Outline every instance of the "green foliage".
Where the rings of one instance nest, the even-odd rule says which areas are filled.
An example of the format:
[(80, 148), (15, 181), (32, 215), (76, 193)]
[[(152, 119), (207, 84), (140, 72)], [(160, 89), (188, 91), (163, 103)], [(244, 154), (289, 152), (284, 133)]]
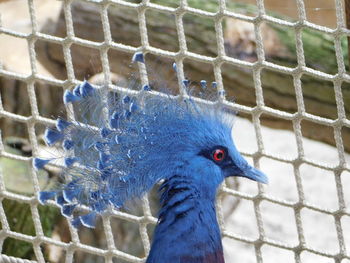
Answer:
[[(24, 195), (31, 196), (34, 194), (34, 189), (31, 174), (31, 162), (18, 160), (9, 158), (1, 157), (0, 160), (0, 171), (3, 182), (7, 191), (13, 192)], [(32, 236), (36, 235), (35, 229), (30, 206), (27, 204), (8, 199), (4, 199), (2, 203), (11, 232), (12, 231)], [(34, 258), (34, 253), (32, 244), (27, 242), (12, 238), (6, 238), (3, 246), (2, 253), (11, 256), (30, 259)], [(15, 137), (8, 137), (3, 140), (6, 152), (22, 156), (30, 157), (32, 154), (30, 144), (26, 139)], [(58, 218), (58, 210), (55, 208), (47, 206), (38, 206), (38, 210), (41, 218), (41, 222), (44, 234), (47, 236), (51, 236), (53, 228)], [(38, 173), (39, 183), (42, 189), (53, 181), (49, 177), (48, 171), (43, 170)]]
[[(5, 212), (11, 231), (28, 235), (32, 236), (36, 236), (31, 210), (29, 205), (6, 199), (2, 202)], [(12, 256), (29, 259), (35, 258), (32, 244), (27, 242), (12, 238), (7, 238), (4, 243), (2, 253), (7, 255)], [(57, 220), (58, 216), (57, 209), (47, 206), (39, 206), (38, 209), (41, 216), (41, 222), (43, 230), (45, 236), (51, 236), (53, 228)]]

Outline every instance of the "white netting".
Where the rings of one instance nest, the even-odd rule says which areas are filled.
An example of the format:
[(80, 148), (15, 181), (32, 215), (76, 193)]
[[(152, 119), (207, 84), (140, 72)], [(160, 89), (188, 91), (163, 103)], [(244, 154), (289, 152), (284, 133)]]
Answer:
[[(346, 29), (344, 18), (344, 8), (342, 0), (335, 0), (337, 23), (337, 27), (332, 29), (311, 23), (307, 19), (303, 0), (296, 0), (299, 19), (295, 22), (285, 21), (266, 14), (263, 0), (257, 0), (258, 13), (256, 17), (247, 16), (230, 11), (226, 8), (225, 0), (218, 0), (219, 10), (214, 13), (193, 8), (187, 5), (187, 0), (181, 0), (178, 8), (158, 5), (145, 0), (138, 4), (120, 0), (85, 0), (99, 5), (103, 29), (104, 39), (103, 44), (76, 37), (74, 33), (70, 0), (62, 1), (66, 24), (67, 36), (62, 38), (41, 33), (37, 23), (36, 11), (32, 0), (28, 1), (32, 32), (28, 34), (14, 31), (0, 26), (0, 33), (26, 40), (29, 48), (31, 74), (27, 75), (0, 68), (0, 77), (18, 80), (26, 83), (32, 114), (28, 117), (7, 112), (0, 103), (0, 117), (26, 124), (34, 156), (38, 155), (38, 143), (35, 131), (35, 124), (53, 125), (54, 120), (40, 117), (34, 87), (35, 81), (41, 81), (48, 84), (68, 88), (78, 83), (75, 77), (70, 48), (74, 44), (96, 49), (100, 52), (105, 83), (111, 83), (108, 52), (110, 48), (131, 53), (139, 51), (173, 59), (177, 64), (180, 78), (184, 78), (183, 65), (184, 59), (192, 59), (196, 61), (212, 64), (219, 91), (224, 89), (220, 65), (226, 63), (252, 70), (254, 79), (256, 98), (256, 107), (250, 107), (226, 101), (222, 92), (222, 102), (235, 110), (252, 115), (254, 125), (258, 151), (244, 154), (252, 158), (258, 167), (260, 158), (268, 158), (293, 166), (298, 194), (298, 202), (276, 199), (265, 192), (262, 185), (258, 185), (258, 193), (253, 195), (234, 190), (224, 185), (218, 197), (218, 215), (223, 237), (249, 244), (254, 247), (257, 262), (265, 261), (262, 255), (262, 247), (266, 245), (293, 252), (295, 262), (302, 262), (301, 253), (308, 252), (326, 257), (335, 262), (344, 262), (350, 259), (349, 251), (346, 247), (346, 238), (342, 224), (342, 218), (350, 216), (350, 212), (346, 206), (344, 193), (349, 193), (349, 189), (343, 189), (341, 175), (350, 171), (346, 161), (341, 133), (342, 127), (350, 127), (350, 120), (346, 119), (341, 87), (343, 82), (350, 82), (350, 76), (346, 73), (340, 39), (345, 36), (350, 36), (350, 30)], [(1, 202), (0, 203), (0, 217), (2, 228), (0, 232), (0, 245), (7, 237), (32, 243), (37, 262), (45, 262), (41, 244), (51, 244), (64, 250), (67, 262), (73, 262), (74, 251), (81, 251), (105, 258), (105, 262), (112, 262), (114, 257), (130, 262), (141, 262), (145, 260), (126, 253), (117, 248), (114, 241), (110, 220), (115, 217), (138, 224), (144, 252), (149, 252), (150, 243), (146, 227), (157, 220), (152, 216), (147, 198), (142, 199), (144, 216), (136, 216), (117, 211), (103, 217), (103, 223), (107, 246), (107, 249), (98, 248), (80, 243), (77, 231), (70, 226), (71, 242), (67, 243), (44, 235), (36, 197), (30, 197), (13, 193), (6, 190), (4, 184), (0, 180), (0, 200), (8, 199), (29, 204), (35, 228), (35, 236), (26, 235), (11, 230)], [(266, 61), (260, 27), (265, 22), (281, 25), (295, 30), (297, 66), (293, 68), (282, 66)], [(333, 166), (317, 162), (309, 158), (305, 157), (301, 129), (301, 120), (306, 120), (333, 128), (339, 163)], [(222, 20), (228, 17), (239, 19), (254, 24), (255, 31), (257, 62), (251, 63), (230, 57), (225, 54)], [(306, 27), (333, 36), (338, 68), (338, 73), (333, 75), (318, 71), (306, 66), (303, 47), (302, 32)], [(259, 117), (265, 113), (274, 117), (291, 121), (293, 125), (298, 154), (297, 158), (291, 159), (265, 152)], [(332, 211), (311, 204), (306, 201), (300, 170), (302, 163), (325, 170), (334, 174), (338, 204)], [(293, 77), (298, 111), (293, 114), (265, 106), (260, 74), (263, 68), (287, 74)], [(338, 116), (335, 121), (306, 112), (303, 98), (301, 78), (305, 74), (333, 83)], [(335, 254), (311, 247), (305, 239), (301, 210), (305, 208), (331, 216), (334, 220), (339, 249)], [(258, 238), (251, 238), (236, 234), (225, 228), (221, 204), (224, 193), (253, 203), (258, 230)], [(190, 52), (187, 47), (183, 18), (186, 13), (209, 18), (215, 21), (216, 38), (218, 51), (216, 57), (210, 57)], [(292, 209), (294, 212), (298, 241), (295, 246), (266, 237), (261, 208), (261, 202), (268, 202)], [(145, 12), (150, 9), (175, 15), (177, 33), (179, 40), (179, 51), (175, 53), (153, 47), (149, 44)], [(137, 11), (141, 41), (141, 46), (137, 48), (112, 41), (108, 16), (108, 9), (111, 5), (127, 7)], [(67, 80), (60, 80), (38, 74), (36, 60), (35, 43), (38, 39), (62, 45), (67, 73)], [(6, 152), (1, 143), (1, 157), (30, 162), (31, 157), (24, 157)], [(32, 168), (30, 176), (33, 182), (35, 192), (39, 191), (38, 175)], [(30, 262), (3, 255), (0, 258), (0, 262)], [(143, 83), (147, 81), (146, 70), (141, 66), (140, 70)]]

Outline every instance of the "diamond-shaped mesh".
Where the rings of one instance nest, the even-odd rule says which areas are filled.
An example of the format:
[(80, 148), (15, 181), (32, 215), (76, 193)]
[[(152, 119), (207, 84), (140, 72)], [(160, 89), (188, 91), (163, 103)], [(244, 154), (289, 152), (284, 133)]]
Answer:
[[(224, 91), (221, 67), (223, 63), (251, 70), (253, 74), (256, 100), (256, 106), (252, 107), (228, 102), (221, 92), (222, 103), (235, 110), (251, 115), (256, 136), (257, 150), (253, 152), (243, 152), (246, 156), (252, 158), (256, 166), (268, 159), (273, 161), (277, 165), (289, 165), (290, 177), (286, 176), (286, 182), (295, 182), (295, 199), (289, 200), (282, 198), (274, 197), (264, 190), (264, 186), (260, 185), (254, 193), (232, 189), (228, 182), (221, 187), (217, 204), (219, 221), (224, 239), (246, 244), (256, 256), (256, 262), (278, 262), (265, 259), (264, 255), (272, 255), (279, 249), (294, 262), (301, 262), (311, 254), (326, 257), (333, 262), (345, 262), (350, 260), (349, 248), (344, 245), (349, 242), (344, 226), (349, 222), (350, 211), (346, 204), (347, 197), (350, 193), (349, 189), (343, 189), (342, 179), (349, 177), (350, 168), (347, 164), (341, 132), (344, 127), (350, 128), (350, 121), (346, 117), (341, 87), (343, 82), (350, 82), (350, 77), (346, 72), (340, 39), (350, 35), (344, 20), (344, 8), (342, 0), (335, 0), (337, 23), (337, 27), (332, 29), (311, 23), (307, 19), (303, 0), (296, 0), (298, 19), (294, 22), (286, 21), (268, 15), (265, 11), (263, 0), (257, 0), (258, 14), (254, 17), (239, 14), (227, 9), (225, 0), (218, 0), (219, 9), (215, 12), (200, 10), (189, 6), (186, 0), (182, 0), (177, 8), (159, 5), (146, 0), (138, 4), (120, 0), (85, 0), (99, 5), (103, 31), (104, 41), (100, 43), (83, 39), (74, 35), (70, 0), (62, 1), (66, 24), (66, 38), (61, 38), (40, 32), (37, 23), (36, 11), (33, 0), (27, 0), (29, 10), (32, 32), (28, 33), (17, 32), (0, 26), (0, 33), (28, 41), (31, 73), (27, 75), (0, 68), (0, 77), (17, 80), (26, 84), (31, 111), (30, 116), (24, 116), (6, 111), (0, 103), (0, 117), (26, 125), (34, 157), (38, 155), (38, 140), (35, 130), (37, 125), (52, 125), (54, 120), (40, 115), (35, 91), (35, 82), (40, 81), (53, 86), (60, 86), (65, 89), (79, 83), (75, 76), (70, 47), (75, 44), (98, 50), (100, 54), (105, 83), (111, 83), (111, 75), (108, 52), (111, 48), (132, 54), (138, 51), (172, 59), (177, 63), (179, 79), (184, 78), (183, 66), (185, 58), (212, 65), (219, 91)], [(69, 225), (71, 240), (67, 242), (46, 236), (43, 231), (38, 202), (36, 196), (27, 196), (7, 191), (2, 180), (0, 180), (0, 200), (10, 200), (29, 205), (35, 230), (35, 235), (22, 234), (10, 228), (2, 203), (0, 201), (0, 218), (1, 222), (0, 239), (1, 247), (7, 237), (32, 244), (37, 262), (45, 262), (42, 248), (46, 243), (64, 250), (66, 262), (72, 262), (77, 251), (99, 256), (106, 262), (112, 262), (116, 259), (128, 262), (143, 262), (146, 258), (139, 258), (130, 253), (125, 252), (116, 245), (111, 226), (113, 220), (120, 219), (138, 225), (141, 243), (146, 255), (150, 248), (148, 227), (155, 224), (156, 220), (152, 215), (148, 198), (142, 199), (143, 215), (137, 216), (125, 212), (115, 211), (103, 217), (101, 230), (105, 234), (106, 246), (102, 249), (81, 242), (77, 231)], [(292, 68), (269, 62), (265, 57), (260, 27), (265, 22), (286, 27), (295, 31), (297, 66)], [(257, 62), (247, 62), (227, 56), (225, 52), (222, 23), (225, 16), (253, 23), (255, 31)], [(302, 32), (305, 28), (328, 34), (334, 38), (334, 45), (338, 69), (334, 75), (310, 68), (305, 61), (302, 36)], [(332, 166), (314, 160), (305, 154), (301, 125), (301, 121), (308, 121), (329, 127), (334, 131), (334, 136), (339, 162)], [(333, 83), (337, 110), (337, 118), (333, 120), (306, 112), (302, 90), (302, 76), (306, 74)], [(274, 109), (265, 105), (261, 77), (262, 70), (276, 71), (290, 76), (294, 83), (296, 100), (298, 111), (293, 113)], [(297, 156), (292, 158), (274, 154), (266, 150), (259, 117), (263, 114), (290, 121), (293, 126), (297, 148)], [(213, 57), (195, 53), (189, 50), (186, 40), (183, 17), (187, 14), (210, 18), (215, 24), (217, 48), (217, 56)], [(179, 41), (178, 52), (168, 51), (153, 47), (149, 43), (145, 14), (147, 10), (159, 11), (175, 16), (177, 36)], [(108, 11), (109, 6), (129, 7), (137, 13), (141, 43), (137, 48), (112, 41)], [(48, 41), (62, 46), (67, 76), (64, 80), (43, 76), (38, 73), (34, 46), (37, 41)], [(333, 187), (334, 197), (323, 197), (321, 191), (319, 199), (335, 198), (338, 205), (325, 209), (323, 203), (314, 205), (307, 201), (307, 191), (313, 185), (307, 186), (303, 183), (301, 172), (305, 164), (319, 170), (321, 176), (331, 177), (329, 187)], [(239, 222), (245, 221), (250, 222), (251, 233), (232, 231), (226, 227), (222, 202), (225, 197), (242, 200), (242, 204), (252, 207), (249, 218), (242, 218)], [(273, 231), (265, 226), (275, 222), (264, 219), (267, 213), (274, 214), (285, 213), (290, 215), (287, 224), (293, 224), (295, 228), (291, 230), (292, 242), (285, 242), (282, 237), (275, 236)], [(312, 223), (316, 225), (322, 221), (334, 229), (333, 235), (320, 235), (321, 238), (329, 238), (329, 249), (318, 246), (317, 240), (309, 239)], [(32, 158), (6, 152), (1, 143), (1, 157), (30, 163)], [(30, 174), (35, 193), (39, 191), (39, 176), (31, 167)], [(1, 255), (0, 262), (33, 262), (28, 260)], [(139, 63), (141, 81), (147, 84), (147, 73), (144, 65)], [(320, 220), (309, 222), (313, 217), (310, 213), (320, 214)]]

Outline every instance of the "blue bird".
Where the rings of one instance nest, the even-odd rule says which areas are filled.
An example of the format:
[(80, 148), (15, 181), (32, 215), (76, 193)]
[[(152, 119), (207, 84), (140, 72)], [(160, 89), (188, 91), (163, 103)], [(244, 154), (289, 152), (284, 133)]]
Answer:
[[(129, 200), (141, 197), (160, 181), (161, 186), (159, 191), (161, 206), (152, 244), (146, 263), (224, 263), (220, 231), (215, 212), (215, 198), (218, 187), (228, 176), (241, 176), (263, 183), (267, 183), (267, 178), (263, 173), (249, 165), (237, 150), (231, 136), (233, 117), (218, 103), (203, 105), (198, 103), (192, 98), (175, 97), (168, 95), (156, 96), (149, 85), (145, 85), (140, 92), (133, 94), (114, 93), (93, 86), (86, 81), (64, 95), (64, 102), (73, 104), (75, 115), (75, 121), (57, 120), (56, 128), (49, 128), (45, 134), (47, 143), (51, 145), (61, 144), (65, 151), (63, 175), (68, 181), (56, 190), (40, 192), (38, 198), (41, 204), (53, 199), (61, 208), (62, 214), (71, 220), (73, 226), (78, 227), (82, 225), (93, 228), (98, 215), (110, 208), (120, 209)], [(34, 158), (33, 164), (36, 169), (40, 169), (55, 159)], [(74, 211), (84, 204), (91, 212), (78, 215)], [(138, 53), (133, 58), (140, 63), (144, 63), (144, 57)], [(206, 81), (201, 81), (202, 88), (206, 88)], [(184, 86), (188, 87), (188, 83), (184, 81)]]

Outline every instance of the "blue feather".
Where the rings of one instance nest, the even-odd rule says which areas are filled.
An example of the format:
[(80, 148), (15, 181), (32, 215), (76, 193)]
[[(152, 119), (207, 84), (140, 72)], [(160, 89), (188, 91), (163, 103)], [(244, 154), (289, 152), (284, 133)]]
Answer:
[(124, 110), (123, 115), (124, 118), (128, 120), (131, 116), (131, 112), (128, 110)]
[(130, 102), (129, 110), (132, 114), (133, 113), (138, 110), (138, 107), (136, 102), (132, 102), (131, 104)]
[(105, 127), (103, 128), (102, 128), (100, 132), (102, 137), (105, 138), (109, 136), (107, 135), (109, 135), (113, 132), (111, 130)]
[(74, 94), (71, 91), (67, 90), (66, 90), (64, 94), (63, 100), (65, 105), (69, 103), (74, 102), (81, 100), (81, 97)]
[(102, 163), (106, 164), (110, 161), (111, 157), (111, 155), (104, 152), (100, 152), (99, 155), (99, 159)]
[(72, 187), (71, 185), (70, 187), (66, 187), (63, 191), (62, 189), (62, 194), (63, 198), (66, 203), (71, 203), (78, 199), (82, 191), (81, 187), (77, 186)]
[(145, 85), (141, 88), (145, 91), (151, 91), (151, 87), (149, 85)]
[(64, 198), (63, 195), (58, 195), (56, 194), (55, 200), (56, 204), (57, 204), (61, 207), (67, 203)]
[(73, 218), (73, 220), (71, 222), (72, 226), (76, 228), (79, 228), (82, 224), (80, 217), (75, 217), (77, 218)]
[(103, 181), (105, 181), (109, 179), (109, 177), (113, 175), (113, 169), (108, 168), (104, 168), (101, 173), (101, 177)]
[(91, 84), (86, 81), (84, 81), (80, 86), (80, 93), (82, 97), (86, 97), (90, 95), (94, 92), (95, 89), (93, 88)]
[(104, 202), (97, 201), (99, 202), (95, 202), (92, 207), (94, 211), (96, 211), (98, 213), (103, 213), (107, 208), (107, 204)]
[(40, 191), (38, 195), (38, 199), (41, 204), (45, 204), (48, 200), (52, 200), (55, 199), (56, 195), (56, 191)]
[(44, 159), (38, 158), (34, 158), (33, 161), (33, 167), (37, 170), (41, 169), (52, 160), (48, 159)]
[(131, 100), (129, 96), (127, 95), (123, 97), (123, 103), (126, 104), (130, 102)]
[(69, 150), (73, 148), (74, 144), (75, 143), (71, 140), (67, 139), (63, 141), (63, 148), (68, 151)]
[(114, 112), (111, 117), (110, 119), (110, 123), (111, 127), (115, 129), (118, 128), (119, 120), (120, 120), (120, 116), (118, 112)]
[(106, 168), (105, 163), (104, 163), (100, 160), (99, 159), (96, 166), (99, 171), (102, 171)]
[(174, 62), (172, 66), (173, 66), (173, 69), (176, 73), (177, 71), (177, 64)]
[(66, 217), (68, 218), (72, 216), (73, 213), (75, 208), (76, 208), (77, 204), (66, 204), (68, 205), (63, 205), (61, 208), (61, 214)]
[(65, 129), (72, 124), (72, 123), (60, 118), (58, 118), (56, 122), (56, 127), (59, 132), (61, 132)]
[(186, 89), (189, 87), (189, 83), (190, 83), (188, 79), (186, 79), (182, 81), (183, 84)]
[(75, 203), (79, 200), (84, 193), (84, 186), (80, 184), (82, 182), (78, 181), (80, 180), (74, 179), (66, 185), (62, 191), (62, 194), (63, 200), (61, 200), (61, 203), (69, 203), (67, 204)]
[(144, 57), (142, 52), (138, 52), (134, 54), (132, 60), (134, 62), (139, 62), (144, 63)]
[(72, 92), (75, 96), (80, 97), (81, 97), (80, 89), (80, 85), (79, 85), (75, 87)]
[(99, 141), (97, 141), (94, 145), (94, 147), (96, 150), (97, 151), (100, 153), (101, 152), (103, 152), (107, 149), (105, 148), (109, 145), (107, 143)]
[[(161, 206), (158, 224), (156, 228), (150, 253), (146, 263), (171, 262), (188, 262), (180, 260), (187, 258), (192, 262), (223, 263), (223, 257), (220, 230), (216, 219), (215, 200), (217, 189), (227, 176), (241, 176), (263, 183), (267, 183), (267, 177), (261, 172), (250, 166), (237, 150), (232, 140), (231, 133), (234, 118), (225, 107), (218, 103), (204, 105), (199, 103), (192, 97), (179, 100), (170, 96), (155, 96), (151, 90), (149, 85), (144, 85), (141, 92), (135, 95), (119, 92), (114, 93), (102, 88), (95, 88), (86, 81), (71, 91), (66, 91), (63, 98), (65, 103), (73, 103), (77, 121), (71, 122), (58, 119), (57, 130), (49, 129), (45, 135), (49, 146), (61, 140), (65, 151), (63, 177), (72, 178), (53, 194), (42, 193), (39, 197), (39, 202), (55, 198), (65, 217), (71, 217), (73, 226), (78, 227), (82, 225), (91, 228), (95, 226), (97, 216), (110, 208), (121, 208), (130, 200), (141, 197), (159, 182), (163, 182), (160, 192)], [(81, 216), (76, 216), (75, 210), (82, 206), (87, 207), (92, 212)], [(44, 159), (33, 159), (33, 166), (41, 169), (48, 161)], [(135, 53), (133, 61), (145, 63), (143, 53)], [(189, 89), (190, 81), (186, 79), (181, 82), (185, 89)], [(200, 83), (203, 93), (208, 84), (203, 79)], [(191, 239), (183, 240), (187, 234), (191, 232)], [(212, 87), (217, 90), (217, 84), (213, 81)]]
[(218, 93), (219, 96), (225, 96), (226, 94), (227, 93), (223, 90), (220, 90)]
[(67, 157), (64, 159), (64, 163), (66, 167), (70, 167), (76, 162), (79, 160), (77, 157)]
[(47, 144), (51, 146), (52, 145), (61, 140), (64, 138), (64, 134), (56, 130), (49, 128), (47, 129), (46, 129), (44, 137)]
[(86, 227), (90, 228), (94, 228), (96, 224), (97, 214), (96, 212), (92, 212), (85, 215), (81, 216), (80, 215), (80, 220), (82, 224)]

